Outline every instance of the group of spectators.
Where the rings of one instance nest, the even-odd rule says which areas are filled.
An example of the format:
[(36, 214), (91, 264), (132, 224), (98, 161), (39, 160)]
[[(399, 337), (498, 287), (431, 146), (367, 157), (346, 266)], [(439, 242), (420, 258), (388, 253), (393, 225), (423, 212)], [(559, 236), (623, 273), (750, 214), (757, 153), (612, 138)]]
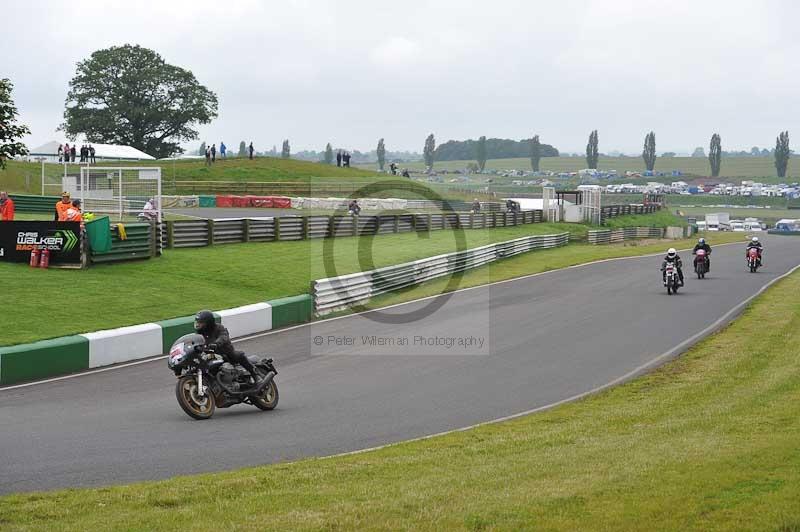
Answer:
[(78, 149), (76, 143), (71, 146), (67, 143), (58, 146), (58, 162), (71, 163), (69, 162), (76, 163), (76, 156), (80, 156), (78, 162), (96, 164), (95, 153), (95, 148), (89, 144), (85, 144)]
[(349, 168), (350, 164), (351, 154), (345, 150), (344, 152), (340, 150), (341, 151), (337, 151), (336, 159), (337, 163), (337, 167), (345, 167)]
[[(205, 151), (205, 155), (206, 165), (209, 166), (216, 161), (216, 157), (217, 151), (216, 144), (212, 144), (210, 147), (206, 147)], [(219, 152), (221, 157), (226, 159), (227, 151), (227, 146), (222, 142), (220, 143)]]
[[(395, 162), (391, 162), (389, 166), (390, 172), (393, 175), (397, 175), (398, 170), (398, 166)], [(410, 175), (408, 169), (403, 169), (401, 174), (403, 177), (410, 178)]]

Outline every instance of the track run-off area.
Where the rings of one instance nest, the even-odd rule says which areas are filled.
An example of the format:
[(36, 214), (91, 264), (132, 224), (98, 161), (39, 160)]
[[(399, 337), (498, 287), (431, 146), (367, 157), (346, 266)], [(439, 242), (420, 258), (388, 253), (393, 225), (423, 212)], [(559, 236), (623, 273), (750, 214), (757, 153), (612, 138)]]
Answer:
[[(261, 335), (237, 342), (238, 349), (273, 357), (279, 372), (280, 405), (270, 413), (242, 405), (218, 410), (212, 419), (200, 422), (189, 419), (174, 401), (174, 378), (164, 358), (80, 376), (0, 390), (0, 493), (124, 483), (343, 453), (435, 434), (526, 412), (580, 396), (644, 371), (680, 352), (731, 317), (763, 287), (800, 264), (800, 238), (765, 236), (765, 267), (754, 275), (747, 272), (743, 244), (716, 246), (712, 252), (712, 269), (703, 281), (691, 275), (691, 254), (683, 252), (686, 285), (677, 296), (668, 296), (660, 280), (660, 257), (654, 256), (610, 260), (464, 290), (379, 311), (326, 320)], [(770, 316), (764, 315), (764, 327), (769, 327)]]

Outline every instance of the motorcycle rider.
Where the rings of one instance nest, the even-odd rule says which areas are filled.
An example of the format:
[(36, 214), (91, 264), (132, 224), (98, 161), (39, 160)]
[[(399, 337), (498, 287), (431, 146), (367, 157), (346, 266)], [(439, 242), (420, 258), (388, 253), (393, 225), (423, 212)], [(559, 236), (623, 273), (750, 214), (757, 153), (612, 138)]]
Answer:
[(235, 350), (231, 341), (228, 330), (222, 325), (216, 323), (213, 313), (208, 310), (201, 310), (195, 316), (194, 327), (195, 331), (203, 336), (206, 342), (206, 346), (221, 356), (228, 362), (232, 364), (238, 364), (245, 368), (250, 374), (253, 380), (255, 385), (259, 384), (260, 378), (255, 368), (244, 353)]
[(664, 285), (666, 286), (666, 267), (668, 263), (674, 264), (677, 271), (680, 283), (680, 286), (684, 286), (684, 278), (682, 270), (682, 261), (678, 255), (675, 248), (669, 248), (666, 255), (663, 260), (661, 269), (662, 273), (662, 277)]
[(692, 254), (695, 255), (699, 249), (703, 249), (705, 251), (706, 271), (710, 272), (710, 262), (711, 246), (706, 243), (705, 239), (701, 237), (698, 242), (694, 247)]
[(746, 258), (750, 249), (753, 248), (757, 249), (758, 253), (758, 261), (761, 266), (763, 266), (762, 253), (763, 247), (757, 236), (753, 236), (751, 240), (748, 244), (746, 250)]

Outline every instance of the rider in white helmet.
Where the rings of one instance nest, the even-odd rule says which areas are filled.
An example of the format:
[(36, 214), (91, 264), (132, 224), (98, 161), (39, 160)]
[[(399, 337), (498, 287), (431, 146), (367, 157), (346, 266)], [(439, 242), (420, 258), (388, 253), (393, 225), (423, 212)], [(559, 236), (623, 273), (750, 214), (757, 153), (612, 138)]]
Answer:
[(680, 282), (680, 286), (684, 286), (684, 278), (682, 270), (682, 262), (675, 248), (669, 248), (666, 255), (663, 260), (661, 269), (663, 282), (666, 286), (666, 267), (668, 263), (673, 263), (677, 270)]
[(763, 266), (762, 253), (763, 247), (757, 236), (753, 236), (750, 242), (748, 243), (745, 256), (747, 256), (748, 250), (755, 247), (758, 251), (759, 262), (761, 266)]

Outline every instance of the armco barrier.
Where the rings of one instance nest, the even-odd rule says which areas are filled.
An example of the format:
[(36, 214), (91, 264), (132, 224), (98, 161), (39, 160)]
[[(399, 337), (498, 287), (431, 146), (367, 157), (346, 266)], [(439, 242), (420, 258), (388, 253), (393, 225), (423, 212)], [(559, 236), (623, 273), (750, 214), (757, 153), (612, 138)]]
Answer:
[[(0, 384), (4, 385), (65, 374), (102, 366), (165, 354), (174, 341), (181, 336), (193, 332), (193, 317), (182, 317), (169, 320), (59, 338), (32, 343), (0, 348)], [(302, 295), (219, 311), (215, 314), (217, 321), (228, 327), (233, 337), (239, 337), (285, 326), (309, 321), (312, 317), (312, 299), (310, 295)]]
[(566, 245), (569, 239), (569, 233), (530, 236), (468, 250), (441, 255), (399, 265), (374, 270), (313, 281), (312, 286), (315, 313), (321, 315), (353, 305), (364, 303), (374, 296), (418, 284), (431, 279), (477, 267), (507, 257), (537, 249), (543, 249)]
[(588, 232), (587, 239), (590, 244), (606, 244), (617, 243), (627, 240), (646, 238), (682, 238), (685, 236), (691, 236), (691, 233), (684, 228), (680, 227), (671, 227), (667, 228), (653, 227), (626, 227), (628, 228), (589, 230)]
[(55, 209), (55, 204), (62, 198), (59, 196), (45, 196), (23, 195), (11, 194), (10, 197), (14, 202), (16, 212), (41, 213), (54, 213)]
[(237, 243), (255, 241), (293, 240), (427, 231), (449, 229), (476, 229), (512, 226), (543, 222), (543, 213), (540, 209), (515, 213), (503, 212), (483, 212), (474, 214), (469, 212), (417, 213), (347, 216), (338, 215), (292, 216), (215, 220), (181, 220), (165, 222), (165, 243), (168, 248), (205, 246), (226, 243)]

